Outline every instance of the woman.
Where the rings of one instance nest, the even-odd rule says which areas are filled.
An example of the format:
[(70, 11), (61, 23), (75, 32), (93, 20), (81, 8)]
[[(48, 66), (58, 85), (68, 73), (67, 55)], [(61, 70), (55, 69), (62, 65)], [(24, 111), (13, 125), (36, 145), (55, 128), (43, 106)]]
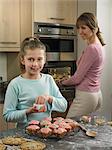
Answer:
[[(56, 111), (65, 112), (67, 107), (67, 102), (63, 96), (61, 94), (54, 80), (51, 75), (41, 73), (42, 70), (46, 61), (46, 49), (44, 45), (41, 41), (34, 37), (28, 37), (22, 42), (21, 46), (20, 57), (19, 57), (20, 62), (21, 74), (12, 80), (9, 84), (6, 92), (5, 99), (3, 114), (4, 117), (6, 121), (13, 122), (17, 122), (17, 126), (19, 127), (23, 127), (27, 125), (31, 120), (41, 120), (47, 117), (51, 117), (51, 114), (52, 110)], [(44, 108), (42, 111), (38, 110), (40, 111), (35, 110), (35, 107), (33, 107), (34, 103), (38, 104), (38, 106), (42, 105), (47, 107), (42, 107)]]
[(78, 33), (81, 37), (87, 44), (87, 46), (84, 50), (80, 58), (78, 59), (77, 64), (77, 69), (73, 76), (67, 80), (62, 81), (62, 84), (65, 85), (74, 85), (76, 89), (76, 96), (71, 106), (67, 115), (67, 117), (80, 117), (84, 115), (87, 115), (97, 110), (101, 107), (102, 101), (102, 94), (100, 88), (100, 84), (101, 74), (103, 69), (104, 63), (104, 52), (103, 47), (105, 44), (103, 41), (96, 17), (91, 13), (86, 12), (88, 13), (83, 13), (82, 15), (78, 17), (76, 24), (77, 29)]

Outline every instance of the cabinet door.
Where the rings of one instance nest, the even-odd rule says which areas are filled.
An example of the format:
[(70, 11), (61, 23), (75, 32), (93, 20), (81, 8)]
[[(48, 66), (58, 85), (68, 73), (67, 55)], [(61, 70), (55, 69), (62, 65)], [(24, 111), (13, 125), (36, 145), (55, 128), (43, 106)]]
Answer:
[(8, 130), (7, 129), (7, 124), (4, 120), (2, 115), (3, 113), (3, 104), (0, 104), (0, 131)]
[(33, 16), (34, 16), (33, 20), (36, 22), (43, 22), (54, 23), (71, 24), (75, 24), (76, 19), (77, 15), (77, 0), (34, 0), (33, 3), (33, 14), (34, 12)]
[(53, 111), (52, 114), (52, 118), (59, 117), (61, 117), (66, 118), (67, 114), (72, 103), (75, 96), (75, 89), (70, 89), (72, 90), (60, 90), (62, 94), (66, 99), (68, 104), (67, 109), (65, 112), (61, 112)]
[(20, 24), (21, 32), (20, 30), (21, 33), (20, 38), (21, 36), (21, 41), (22, 41), (27, 37), (32, 35), (32, 0), (20, 0), (20, 9), (21, 7), (20, 14)]
[(20, 8), (19, 10), (20, 5), (19, 4), (19, 0), (0, 0), (0, 51), (1, 51), (5, 48), (16, 48), (20, 47), (20, 23), (19, 12)]
[(15, 123), (8, 123), (4, 120), (3, 115), (3, 105), (5, 104), (0, 104), (0, 131), (4, 131), (8, 129), (15, 128)]

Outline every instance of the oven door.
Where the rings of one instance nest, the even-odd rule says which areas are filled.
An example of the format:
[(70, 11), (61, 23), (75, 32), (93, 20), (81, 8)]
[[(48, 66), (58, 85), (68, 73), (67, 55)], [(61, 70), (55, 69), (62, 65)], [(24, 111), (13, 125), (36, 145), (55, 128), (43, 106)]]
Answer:
[(76, 51), (76, 41), (77, 43), (76, 38), (75, 36), (67, 36), (53, 35), (39, 35), (40, 39), (45, 45), (47, 49), (47, 52), (72, 52)]

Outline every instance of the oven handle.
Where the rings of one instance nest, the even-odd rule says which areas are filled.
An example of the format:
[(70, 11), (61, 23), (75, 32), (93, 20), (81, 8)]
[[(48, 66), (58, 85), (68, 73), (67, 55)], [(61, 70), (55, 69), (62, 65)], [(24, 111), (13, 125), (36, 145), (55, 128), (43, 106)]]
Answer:
[(60, 39), (75, 39), (76, 36), (71, 36), (67, 35), (69, 36), (56, 35), (38, 35), (40, 34), (36, 35), (37, 37), (42, 38), (57, 39), (57, 38)]

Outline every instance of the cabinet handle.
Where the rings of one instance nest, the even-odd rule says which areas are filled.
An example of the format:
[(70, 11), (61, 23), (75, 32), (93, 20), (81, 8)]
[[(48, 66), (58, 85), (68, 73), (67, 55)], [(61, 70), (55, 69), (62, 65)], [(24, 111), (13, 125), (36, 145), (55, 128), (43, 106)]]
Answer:
[(17, 44), (17, 42), (0, 42), (0, 44)]
[(66, 19), (62, 18), (55, 18), (52, 17), (48, 19), (55, 20), (62, 20), (62, 21)]

